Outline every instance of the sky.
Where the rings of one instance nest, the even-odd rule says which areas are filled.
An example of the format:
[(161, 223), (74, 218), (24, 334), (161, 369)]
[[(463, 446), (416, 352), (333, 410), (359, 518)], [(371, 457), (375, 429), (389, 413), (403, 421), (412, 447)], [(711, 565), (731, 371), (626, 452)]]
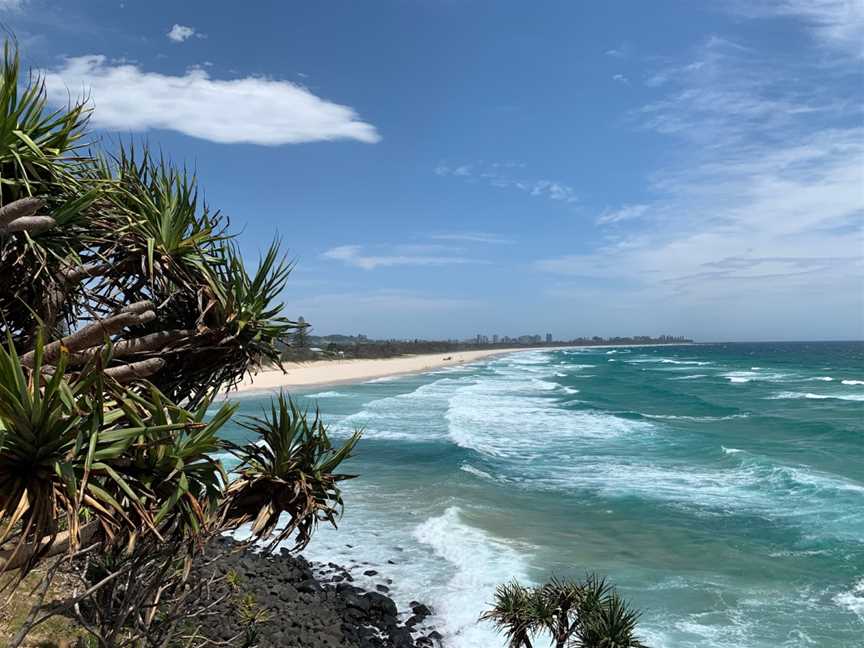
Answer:
[(292, 2), (0, 0), (0, 22), (17, 37), (24, 62), (44, 76), (51, 102), (58, 106), (86, 93), (93, 105), (94, 137), (110, 150), (119, 140), (141, 139), (196, 170), (208, 203), (229, 215), (250, 260), (278, 234), (297, 263), (284, 295), (287, 314), (306, 318), (317, 332), (405, 338), (462, 338), (474, 335), (552, 334), (556, 337), (680, 334), (702, 341), (864, 339), (864, 0), (562, 1), (401, 0)]

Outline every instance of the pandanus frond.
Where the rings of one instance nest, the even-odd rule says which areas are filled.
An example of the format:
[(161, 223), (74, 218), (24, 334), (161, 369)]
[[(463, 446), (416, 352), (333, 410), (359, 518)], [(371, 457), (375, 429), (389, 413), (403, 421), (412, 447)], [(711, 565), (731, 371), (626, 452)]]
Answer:
[(81, 162), (76, 153), (85, 145), (82, 141), (91, 110), (84, 101), (53, 111), (47, 110), (47, 95), (44, 80), (37, 76), (30, 78), (27, 83), (22, 83), (20, 61), (17, 48), (7, 41), (4, 46), (2, 73), (0, 77), (0, 179), (0, 207), (20, 198), (41, 195), (55, 190), (71, 177), (70, 171)]
[[(32, 362), (25, 365), (11, 341), (0, 347), (0, 547), (7, 546), (0, 556), (0, 571), (22, 565), (25, 572), (49, 550), (58, 547), (54, 541), (62, 531), (65, 538), (61, 548), (74, 551), (82, 541), (82, 523), (88, 527), (87, 537), (132, 546), (141, 534), (194, 536), (213, 514), (227, 477), (213, 454), (221, 447), (216, 434), (235, 409), (226, 404), (209, 420), (205, 420), (206, 406), (189, 413), (166, 400), (154, 389), (141, 395), (105, 380), (95, 364), (71, 379), (65, 372), (69, 354), (64, 348), (46, 365), (45, 346), (39, 338)], [(92, 362), (104, 362), (105, 356), (98, 356)]]
[(481, 615), (481, 620), (491, 621), (499, 632), (504, 633), (508, 641), (508, 648), (530, 648), (537, 637), (547, 637), (555, 647), (582, 648), (647, 648), (635, 635), (639, 614), (624, 601), (604, 578), (589, 573), (584, 581), (572, 581), (554, 578), (547, 583), (536, 587), (525, 587), (515, 581), (498, 587), (492, 607)]
[(335, 525), (344, 505), (338, 483), (354, 476), (335, 472), (349, 456), (362, 434), (357, 430), (340, 448), (331, 443), (325, 426), (316, 411), (312, 419), (282, 393), (272, 402), (269, 416), (249, 419), (242, 425), (256, 434), (257, 440), (244, 446), (235, 446), (233, 451), (240, 460), (236, 476), (227, 488), (223, 515), (227, 525), (232, 529), (251, 522), (251, 535), (253, 539), (269, 541), (269, 550), (295, 533), (293, 549), (298, 550), (307, 545), (316, 526), (322, 521)]
[(504, 634), (508, 643), (508, 648), (531, 648), (530, 638), (533, 633), (537, 623), (536, 612), (536, 598), (533, 591), (515, 581), (497, 586), (493, 606), (482, 614), (480, 620), (490, 621), (498, 631)]

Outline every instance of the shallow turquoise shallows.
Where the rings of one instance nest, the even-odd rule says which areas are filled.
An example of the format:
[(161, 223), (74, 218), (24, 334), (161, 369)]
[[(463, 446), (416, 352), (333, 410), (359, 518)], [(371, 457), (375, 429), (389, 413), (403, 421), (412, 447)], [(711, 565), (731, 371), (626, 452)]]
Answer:
[[(552, 575), (580, 576), (588, 569), (608, 576), (643, 613), (640, 627), (644, 640), (655, 648), (864, 647), (864, 343), (793, 343), (787, 344), (737, 344), (523, 352), (480, 363), (430, 373), (294, 394), (308, 405), (318, 404), (337, 439), (357, 426), (367, 430), (348, 469), (362, 476), (345, 485), (346, 512), (338, 531), (322, 529), (305, 554), (312, 559), (369, 565), (379, 573), (364, 584), (382, 583), (388, 577), (396, 601), (421, 600), (435, 606), (438, 626), (457, 648), (493, 648), (505, 644), (489, 627), (475, 623), (498, 583), (513, 578), (537, 583)], [(241, 414), (256, 414), (270, 395), (240, 397)], [(241, 427), (226, 432), (236, 441), (246, 437)]]

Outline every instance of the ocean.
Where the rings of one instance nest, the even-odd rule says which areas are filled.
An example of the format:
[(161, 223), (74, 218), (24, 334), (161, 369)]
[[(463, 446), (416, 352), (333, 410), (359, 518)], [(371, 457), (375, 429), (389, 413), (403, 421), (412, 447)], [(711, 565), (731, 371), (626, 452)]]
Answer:
[[(525, 351), (478, 363), (421, 374), (295, 393), (299, 401), (319, 408), (337, 440), (358, 427), (366, 431), (347, 469), (361, 477), (344, 485), (346, 509), (338, 530), (321, 528), (304, 554), (310, 559), (355, 564), (361, 586), (392, 579), (391, 594), (402, 605), (415, 598), (435, 607), (436, 625), (453, 648), (498, 648), (506, 643), (488, 626), (476, 623), (498, 583), (514, 578), (536, 584), (552, 575), (579, 577), (591, 570), (607, 576), (642, 613), (640, 635), (652, 648), (864, 647), (864, 343), (850, 343), (753, 343)], [(239, 398), (242, 414), (255, 414), (270, 396), (252, 393)], [(226, 434), (239, 441), (248, 433), (234, 426)], [(375, 569), (380, 575), (363, 582), (362, 570)]]

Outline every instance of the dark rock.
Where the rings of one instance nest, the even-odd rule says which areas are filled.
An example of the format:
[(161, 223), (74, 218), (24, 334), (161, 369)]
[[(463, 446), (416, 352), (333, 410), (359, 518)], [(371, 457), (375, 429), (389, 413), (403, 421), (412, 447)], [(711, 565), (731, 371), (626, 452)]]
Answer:
[[(249, 551), (226, 553), (236, 546), (230, 539), (220, 539), (213, 543), (220, 558), (211, 569), (221, 576), (233, 571), (241, 575), (240, 591), (230, 590), (224, 581), (219, 581), (211, 593), (214, 601), (219, 599), (214, 616), (201, 630), (212, 642), (224, 642), (245, 632), (236, 611), (237, 594), (250, 594), (259, 608), (268, 610), (268, 619), (257, 626), (257, 645), (262, 648), (441, 648), (441, 635), (435, 632), (413, 639), (412, 633), (419, 633), (425, 619), (431, 612), (428, 607), (416, 601), (411, 602), (412, 614), (404, 624), (400, 622), (396, 604), (385, 594), (390, 588), (378, 583), (373, 591), (368, 592), (351, 584), (352, 575), (337, 563), (313, 564), (284, 550), (273, 556), (266, 556)], [(364, 576), (379, 576), (377, 570), (365, 569)]]

